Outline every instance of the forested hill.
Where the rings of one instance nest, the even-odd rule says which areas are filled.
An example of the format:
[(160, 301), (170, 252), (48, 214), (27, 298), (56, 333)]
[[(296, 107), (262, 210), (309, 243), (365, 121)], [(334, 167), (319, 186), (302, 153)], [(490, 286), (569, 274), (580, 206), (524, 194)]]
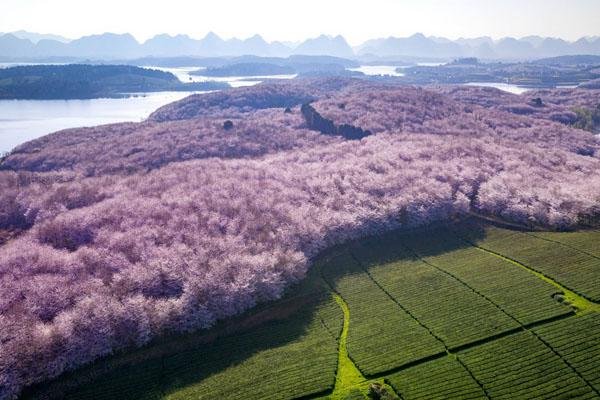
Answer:
[(181, 91), (214, 90), (230, 87), (225, 83), (206, 82), (198, 83), (182, 83), (171, 73), (162, 71), (122, 65), (92, 65), (75, 64), (71, 65), (49, 65), (21, 66), (4, 69), (0, 69), (0, 99), (84, 99), (106, 97), (122, 97), (130, 93), (165, 91)]
[(217, 67), (211, 67), (197, 71), (192, 74), (199, 75), (220, 77), (229, 76), (243, 76), (276, 75), (286, 75), (295, 74), (296, 70), (292, 66), (267, 63), (241, 63)]
[[(14, 399), (21, 390), (116, 353), (162, 340), (168, 335), (204, 329), (283, 295), (307, 275), (310, 266), (343, 298), (348, 298), (350, 356), (368, 377), (404, 366), (414, 357), (447, 356), (445, 351), (512, 331), (517, 339), (529, 334), (512, 353), (537, 352), (543, 344), (523, 329), (531, 322), (554, 317), (541, 312), (537, 298), (562, 312), (550, 295), (562, 290), (551, 284), (538, 298), (519, 288), (519, 270), (542, 285), (546, 276), (580, 291), (592, 302), (599, 300), (597, 237), (584, 235), (587, 251), (576, 253), (577, 237), (557, 251), (557, 243), (522, 234), (489, 231), (488, 254), (476, 248), (464, 254), (455, 251), (488, 236), (481, 228), (463, 229), (460, 237), (451, 232), (403, 239), (394, 247), (379, 237), (360, 254), (349, 253), (320, 274), (312, 261), (325, 249), (371, 235), (449, 223), (473, 213), (536, 230), (600, 229), (600, 142), (595, 134), (577, 128), (578, 111), (597, 109), (600, 90), (579, 88), (530, 91), (518, 96), (491, 88), (464, 86), (409, 87), (358, 79), (312, 79), (273, 81), (252, 86), (190, 96), (157, 110), (146, 121), (64, 130), (18, 146), (0, 165), (0, 232), (7, 238), (0, 248), (0, 399)], [(239, 335), (205, 357), (208, 344), (198, 342), (192, 351), (167, 357), (162, 352), (158, 362), (112, 371), (125, 381), (157, 382), (159, 398), (190, 376), (217, 390), (233, 388), (229, 393), (203, 396), (190, 392), (169, 398), (300, 398), (305, 393), (283, 394), (291, 381), (303, 383), (336, 369), (336, 329), (301, 322), (280, 335), (273, 324), (254, 336)], [(536, 385), (571, 373), (549, 348), (515, 373), (500, 356), (498, 380), (547, 365), (558, 374), (534, 380)], [(477, 361), (508, 351), (507, 340), (471, 349), (464, 358), (477, 374), (491, 379), (488, 366)], [(406, 264), (375, 274), (378, 246), (405, 258)], [(276, 351), (289, 343), (282, 358), (293, 362), (295, 353), (320, 370), (278, 368)], [(418, 286), (422, 275), (461, 299), (423, 292)], [(236, 395), (235, 384), (258, 382), (261, 396)], [(269, 367), (268, 382), (278, 382), (279, 392), (261, 383), (260, 361)], [(466, 272), (475, 287), (469, 288), (450, 274)], [(236, 366), (236, 375), (221, 375), (213, 370)], [(447, 325), (447, 315), (459, 315), (460, 325)], [(270, 355), (258, 362), (256, 343)], [(125, 398), (151, 398), (124, 390)], [(189, 360), (198, 360), (212, 367), (204, 370)], [(332, 371), (325, 381), (325, 389), (334, 382)], [(445, 265), (454, 265), (453, 272), (440, 272)], [(417, 267), (415, 255), (428, 259)], [(96, 393), (71, 398), (100, 398)], [(104, 398), (116, 399), (117, 388)], [(374, 325), (386, 334), (372, 334)], [(481, 265), (481, 275), (470, 275)], [(408, 380), (402, 374), (396, 386)]]

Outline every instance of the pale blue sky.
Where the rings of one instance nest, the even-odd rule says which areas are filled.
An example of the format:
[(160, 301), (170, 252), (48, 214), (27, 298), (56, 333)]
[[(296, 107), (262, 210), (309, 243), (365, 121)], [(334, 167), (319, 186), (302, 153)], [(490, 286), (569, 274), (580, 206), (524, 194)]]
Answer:
[(224, 37), (247, 37), (256, 33), (262, 34), (267, 40), (298, 40), (322, 34), (342, 34), (354, 45), (370, 38), (393, 36), (407, 36), (416, 32), (452, 38), (488, 35), (493, 37), (537, 35), (559, 37), (571, 40), (584, 36), (600, 35), (600, 0), (327, 0), (160, 0), (1, 0), (0, 33), (22, 29), (44, 33), (53, 33), (75, 38), (84, 35), (109, 31), (118, 33), (129, 32), (142, 41), (158, 33), (184, 33), (197, 38), (204, 36), (210, 30)]

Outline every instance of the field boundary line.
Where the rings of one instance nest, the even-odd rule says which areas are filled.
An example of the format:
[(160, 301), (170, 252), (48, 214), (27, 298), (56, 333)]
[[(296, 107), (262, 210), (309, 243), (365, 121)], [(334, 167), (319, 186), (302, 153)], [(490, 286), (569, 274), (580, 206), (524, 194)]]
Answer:
[(477, 384), (480, 387), (487, 399), (491, 399), (491, 397), (484, 385), (479, 379), (477, 379), (473, 373), (468, 367), (458, 356), (459, 355), (455, 355), (456, 360), (465, 370)]
[(554, 322), (572, 317), (576, 314), (572, 313), (567, 313), (537, 321), (533, 322), (526, 325), (522, 325), (491, 336), (461, 345), (450, 348), (451, 353), (458, 353), (482, 345), (513, 335), (528, 331), (533, 328)]
[(586, 384), (600, 397), (600, 391), (585, 378), (581, 375), (577, 369), (564, 357), (556, 350), (546, 341), (542, 337), (532, 330), (530, 332), (552, 351), (557, 357), (561, 360)]
[[(588, 386), (600, 397), (600, 391), (596, 389), (593, 385), (576, 370), (573, 365), (569, 362), (538, 334), (533, 330), (528, 328), (524, 325), (521, 324), (523, 330), (529, 332), (548, 348), (553, 353), (566, 365)], [(455, 236), (474, 247), (475, 248), (519, 266), (531, 272), (536, 270), (531, 269), (525, 265), (517, 261), (503, 255), (477, 245), (459, 235), (449, 227), (447, 228), (456, 235)], [(563, 286), (549, 278), (546, 278), (557, 287), (563, 288)], [(497, 307), (520, 324), (513, 316), (507, 313), (499, 306)], [(546, 276), (536, 271), (535, 275), (537, 276), (541, 275), (545, 277)]]
[(308, 400), (319, 399), (332, 393), (331, 390), (327, 389), (325, 390), (321, 390), (323, 391), (313, 393), (291, 398), (291, 400)]
[(577, 252), (587, 255), (595, 259), (596, 259), (600, 260), (600, 257), (586, 251), (560, 241), (535, 235), (533, 232), (523, 232), (523, 233), (536, 238), (542, 240), (558, 244), (576, 251)]
[[(347, 249), (351, 257), (364, 272), (375, 285), (383, 292), (395, 303), (412, 318), (421, 326), (427, 330), (431, 336), (432, 336), (441, 343), (444, 347), (447, 355), (453, 355), (452, 351), (448, 346), (433, 330), (423, 323), (406, 308), (393, 296), (385, 289), (381, 285), (371, 274), (360, 261), (350, 249)], [(490, 398), (484, 386), (476, 379), (473, 380), (478, 384), (485, 395), (489, 400)], [(470, 375), (473, 376), (472, 372), (468, 368), (467, 366), (461, 363)]]
[[(515, 322), (519, 326), (517, 327), (477, 341), (449, 349), (449, 353), (456, 352), (494, 341), (501, 338), (522, 332), (529, 332), (538, 337), (535, 333), (528, 328), (528, 325), (535, 324), (540, 324), (544, 321), (536, 321), (527, 325), (522, 324), (519, 320), (490, 298), (462, 280), (458, 277), (442, 268), (426, 260), (416, 251), (405, 244), (399, 244), (407, 251), (417, 257), (423, 263), (451, 277), (487, 301)], [(545, 341), (540, 340), (545, 345), (563, 361), (578, 376), (589, 386), (594, 390), (593, 386), (587, 381), (550, 346)], [(564, 318), (570, 316), (574, 313), (572, 312), (557, 316)], [(473, 375), (467, 366), (461, 360), (461, 363), (471, 375)], [(488, 395), (482, 383), (474, 378), (484, 391)], [(548, 322), (552, 322), (557, 317), (551, 317)], [(448, 230), (458, 237), (454, 231), (450, 229)]]
[(396, 304), (422, 327), (426, 329), (429, 333), (432, 336), (442, 344), (446, 350), (447, 353), (449, 349), (445, 342), (426, 325), (417, 318), (404, 306), (394, 297), (385, 289), (381, 285), (378, 281), (377, 281), (357, 258), (352, 251), (348, 250), (351, 257), (357, 264), (361, 269), (378, 288), (389, 298)]
[[(348, 253), (370, 280), (404, 311), (420, 325), (427, 329), (430, 334), (444, 345), (445, 351), (430, 355), (378, 373), (372, 374), (363, 374), (367, 382), (377, 379), (383, 378), (385, 383), (392, 387), (386, 379), (391, 375), (448, 356), (453, 357), (463, 366), (488, 399), (490, 398), (486, 389), (480, 381), (475, 378), (472, 372), (460, 358), (460, 352), (485, 344), (493, 342), (504, 337), (518, 334), (523, 332), (527, 332), (537, 337), (537, 335), (530, 329), (564, 319), (570, 318), (575, 316), (575, 312), (571, 310), (570, 312), (525, 324), (521, 323), (505, 311), (498, 305), (453, 275), (434, 265), (432, 267), (444, 273), (449, 275), (470, 289), (477, 294), (483, 297), (516, 322), (519, 326), (514, 328), (486, 338), (462, 345), (450, 348), (424, 324), (420, 321), (383, 288), (379, 283), (365, 268), (362, 262), (360, 262), (352, 251), (348, 248)], [(546, 342), (539, 340), (573, 371), (577, 377), (581, 379), (589, 387), (593, 388), (587, 381), (550, 346)], [(322, 269), (319, 270), (322, 278), (333, 293), (338, 295), (343, 298), (331, 285), (329, 281), (324, 277)], [(398, 397), (403, 398), (401, 393), (394, 390), (394, 392)], [(429, 264), (416, 254), (420, 261)], [(338, 252), (338, 256), (344, 252)], [(414, 253), (411, 249), (406, 249), (408, 250)]]
[[(455, 275), (436, 265), (426, 260), (416, 251), (405, 244), (400, 244), (404, 249), (415, 256), (418, 260), (444, 274), (449, 276), (470, 290), (477, 295), (481, 297), (498, 309), (504, 314), (517, 323), (522, 328), (523, 324), (505, 310), (499, 305), (493, 301), (487, 296), (482, 293)], [(506, 331), (513, 330), (511, 329)]]
[(389, 379), (388, 378), (384, 378), (383, 380), (386, 385), (391, 388), (394, 393), (400, 400), (404, 400), (404, 398), (401, 393), (398, 392), (391, 383)]
[(444, 351), (415, 360), (405, 363), (397, 367), (391, 368), (385, 371), (380, 372), (366, 376), (369, 378), (372, 379), (384, 378), (392, 374), (399, 372), (433, 361), (449, 356), (454, 354)]
[(458, 238), (472, 247), (481, 251), (492, 255), (517, 266), (527, 271), (542, 280), (558, 288), (569, 301), (583, 312), (590, 311), (600, 312), (600, 304), (593, 301), (584, 295), (579, 293), (572, 289), (560, 283), (552, 278), (537, 270), (516, 260), (495, 251), (479, 245), (465, 238), (448, 226), (448, 229)]
[(333, 339), (337, 341), (338, 339), (338, 338), (330, 329), (324, 321), (322, 317), (319, 317), (319, 321), (321, 324), (330, 335)]
[(459, 353), (463, 352), (472, 348), (487, 344), (503, 338), (521, 333), (527, 332), (531, 333), (530, 329), (546, 325), (561, 320), (575, 317), (575, 314), (571, 313), (569, 314), (565, 314), (538, 321), (522, 326), (476, 341), (450, 348), (448, 352), (442, 352), (406, 363), (400, 366), (392, 368), (388, 370), (371, 375), (366, 376), (373, 379), (386, 377), (392, 374), (399, 372), (448, 356), (459, 357)]

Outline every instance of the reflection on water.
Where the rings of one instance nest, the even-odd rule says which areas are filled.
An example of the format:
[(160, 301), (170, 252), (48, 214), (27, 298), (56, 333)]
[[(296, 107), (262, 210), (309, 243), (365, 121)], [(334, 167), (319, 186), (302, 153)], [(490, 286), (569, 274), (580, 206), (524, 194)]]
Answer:
[(296, 77), (296, 74), (284, 75), (271, 75), (249, 76), (237, 76), (217, 77), (213, 77), (197, 75), (191, 75), (190, 72), (206, 69), (203, 67), (175, 67), (171, 68), (150, 66), (144, 66), (144, 68), (149, 68), (156, 69), (172, 73), (182, 82), (207, 82), (211, 81), (216, 82), (226, 82), (232, 87), (242, 87), (255, 85), (267, 79), (292, 79)]
[[(400, 77), (405, 76), (405, 72), (401, 72), (401, 70), (412, 67), (408, 65), (364, 65), (359, 67), (353, 68), (348, 68), (348, 70), (361, 72), (368, 76), (393, 76)], [(431, 67), (444, 65), (444, 62), (424, 62), (415, 64), (418, 66), (429, 66)]]
[(161, 92), (159, 93), (147, 93), (128, 98), (116, 99), (66, 100), (0, 100), (0, 153), (8, 152), (19, 144), (62, 129), (119, 122), (138, 122), (144, 119), (155, 110), (161, 106), (188, 96), (191, 92)]
[(421, 62), (417, 63), (417, 66), (431, 67), (435, 67), (440, 66), (447, 64), (446, 62)]
[(354, 68), (350, 68), (347, 70), (361, 72), (369, 76), (404, 76), (404, 73), (396, 71), (397, 68), (404, 68), (403, 66), (381, 65), (367, 65)]
[(465, 85), (474, 86), (491, 87), (499, 89), (503, 91), (515, 94), (521, 94), (531, 89), (529, 88), (512, 84), (503, 83), (489, 82), (470, 82)]

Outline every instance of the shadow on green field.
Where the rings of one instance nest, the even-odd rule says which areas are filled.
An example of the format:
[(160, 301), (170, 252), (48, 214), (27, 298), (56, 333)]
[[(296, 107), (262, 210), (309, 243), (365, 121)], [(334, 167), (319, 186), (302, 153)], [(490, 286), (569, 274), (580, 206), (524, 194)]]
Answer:
[[(220, 323), (212, 329), (191, 334), (166, 337), (141, 348), (102, 359), (93, 364), (65, 374), (53, 381), (28, 388), (23, 394), (23, 399), (112, 399), (213, 398), (308, 398), (321, 396), (333, 390), (337, 365), (337, 340), (340, 334), (343, 320), (342, 311), (332, 299), (331, 287), (323, 280), (323, 270), (336, 267), (336, 263), (328, 263), (329, 256), (336, 252), (346, 252), (356, 246), (376, 249), (371, 254), (371, 264), (382, 264), (401, 260), (407, 256), (404, 250), (398, 252), (399, 243), (409, 237), (413, 240), (431, 243), (430, 251), (435, 254), (469, 246), (465, 241), (437, 241), (443, 226), (433, 226), (408, 232), (394, 232), (350, 242), (326, 251), (318, 258), (305, 280), (291, 288), (281, 300), (261, 305), (242, 315)], [(297, 374), (297, 368), (306, 368), (300, 377), (283, 382), (280, 378), (269, 381), (269, 377), (276, 372), (282, 376)], [(347, 270), (326, 273), (335, 280), (329, 283), (335, 287), (336, 281), (355, 272)], [(480, 224), (470, 224), (470, 238), (483, 236), (484, 230)], [(245, 390), (252, 385), (259, 388), (255, 390)], [(314, 379), (313, 384), (300, 381)]]
[[(249, 312), (221, 323), (209, 330), (190, 334), (167, 337), (156, 341), (142, 348), (102, 359), (89, 366), (65, 374), (54, 381), (29, 388), (22, 395), (23, 399), (152, 399), (164, 398), (179, 389), (198, 382), (241, 364), (265, 350), (280, 348), (309, 336), (315, 322), (317, 311), (324, 304), (331, 301), (331, 297), (325, 285), (319, 283), (312, 272), (302, 283), (290, 289), (288, 294), (281, 300), (259, 306)], [(221, 385), (234, 385), (238, 382), (227, 380), (233, 378), (247, 379), (252, 377), (225, 376)], [(337, 331), (331, 333), (331, 340), (334, 344), (333, 352), (337, 352), (335, 346)], [(332, 370), (331, 387), (334, 378)], [(272, 368), (282, 367), (274, 364)], [(275, 358), (268, 361), (279, 361)]]
[[(486, 235), (485, 224), (477, 219), (469, 218), (447, 223), (432, 225), (408, 231), (398, 230), (389, 232), (381, 235), (373, 236), (347, 243), (346, 246), (356, 254), (356, 250), (364, 253), (365, 257), (362, 262), (367, 270), (373, 266), (399, 262), (407, 260), (416, 261), (428, 257), (432, 257), (457, 250), (473, 247), (469, 242), (475, 243), (484, 240)], [(469, 241), (459, 239), (454, 233), (455, 232)], [(419, 249), (418, 255), (410, 247), (415, 247)]]

